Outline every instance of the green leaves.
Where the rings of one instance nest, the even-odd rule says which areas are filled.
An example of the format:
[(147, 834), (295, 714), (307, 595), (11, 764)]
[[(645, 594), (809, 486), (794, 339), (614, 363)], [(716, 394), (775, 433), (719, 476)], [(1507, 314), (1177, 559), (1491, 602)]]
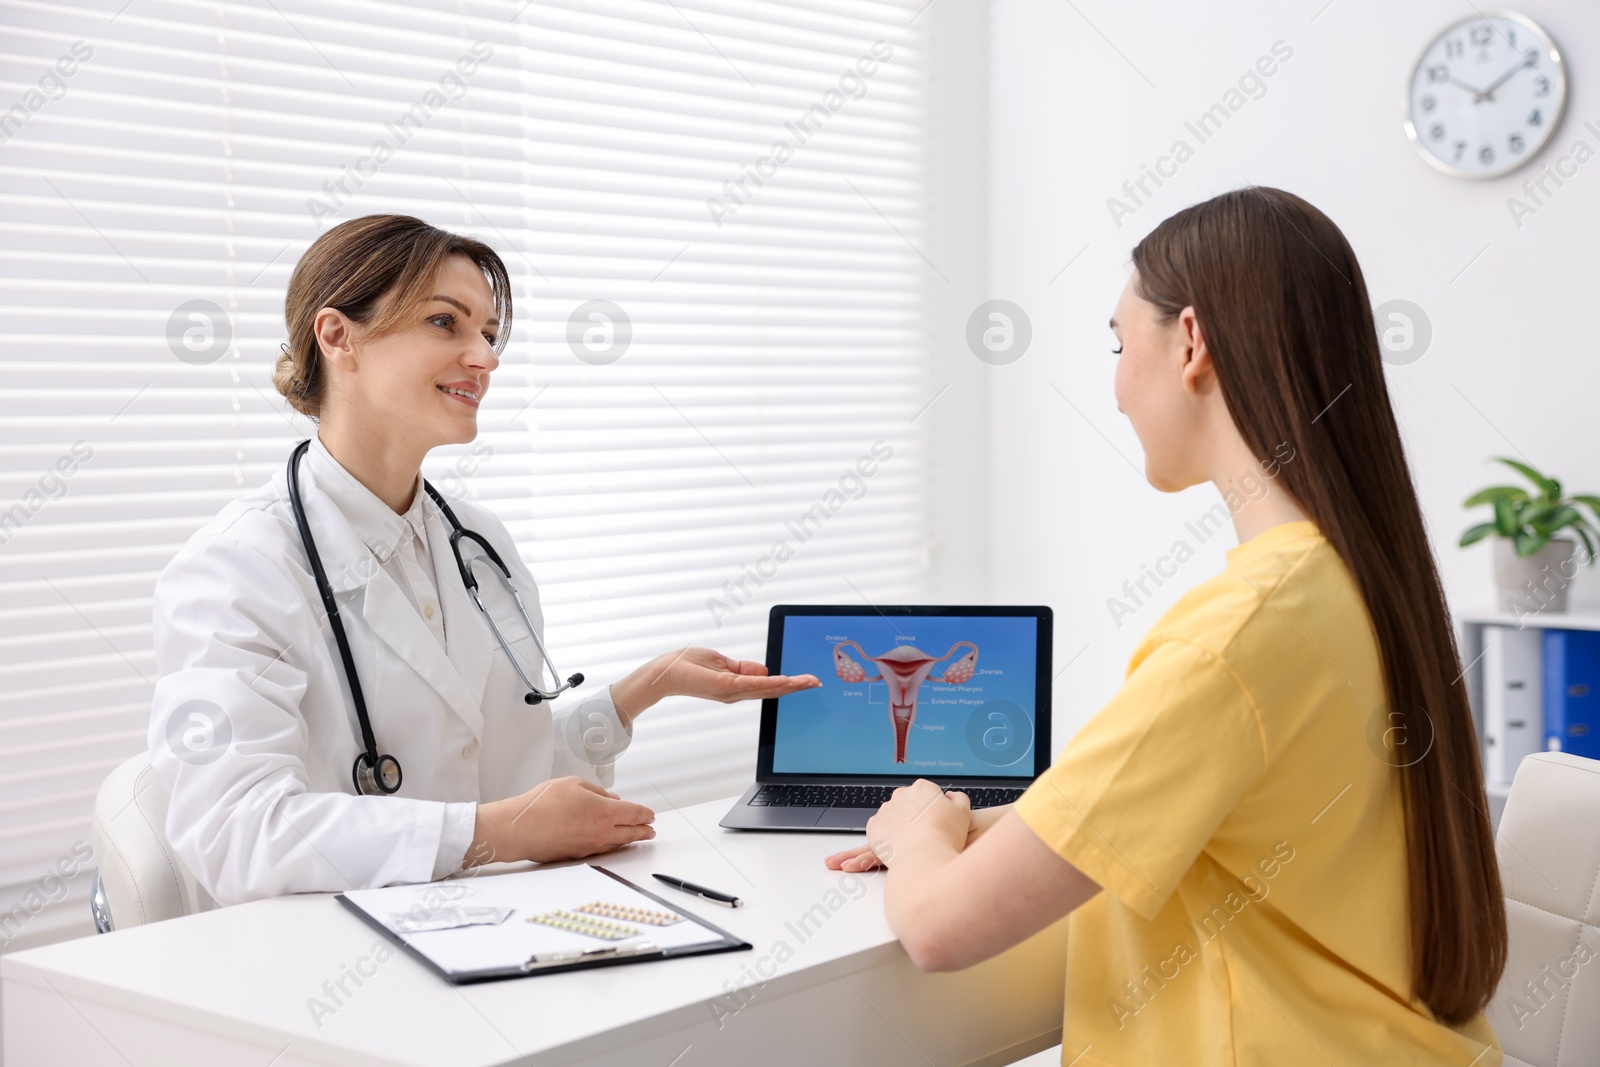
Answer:
[(1501, 536), (1510, 538), (1515, 536), (1521, 527), (1516, 508), (1512, 502), (1503, 497), (1498, 497), (1493, 500), (1494, 512), (1494, 521), (1497, 531)]
[(1591, 514), (1595, 516), (1596, 522), (1600, 522), (1600, 497), (1586, 494), (1574, 494), (1568, 499), (1575, 503), (1582, 504), (1590, 510)]
[(1524, 489), (1512, 486), (1493, 486), (1484, 489), (1468, 497), (1464, 502), (1464, 507), (1473, 507), (1492, 502), (1503, 497), (1514, 502), (1529, 500), (1529, 495)]
[(1538, 530), (1553, 532), (1567, 526), (1582, 523), (1582, 517), (1576, 509), (1565, 503), (1541, 511), (1536, 515), (1531, 512), (1524, 515), (1524, 521)]
[(1540, 490), (1547, 500), (1556, 500), (1560, 498), (1561, 488), (1559, 481), (1547, 477), (1526, 464), (1504, 457), (1496, 457), (1497, 461), (1502, 463), (1521, 473)]
[(1587, 551), (1587, 557), (1592, 566), (1596, 556), (1596, 545), (1584, 523), (1580, 523), (1573, 526), (1574, 531), (1579, 535)]
[(1532, 533), (1524, 531), (1518, 531), (1513, 538), (1513, 543), (1516, 554), (1522, 558), (1532, 557), (1550, 541), (1550, 533)]
[[(1464, 507), (1491, 506), (1493, 521), (1472, 526), (1461, 536), (1460, 545), (1466, 547), (1493, 535), (1511, 540), (1518, 557), (1528, 558), (1544, 548), (1558, 532), (1570, 528), (1585, 545), (1591, 565), (1596, 558), (1595, 543), (1600, 534), (1600, 496), (1579, 493), (1564, 498), (1560, 481), (1543, 474), (1529, 465), (1506, 457), (1494, 457), (1497, 461), (1520, 473), (1534, 488), (1536, 495), (1521, 487), (1504, 485), (1486, 487), (1464, 500)], [(1589, 511), (1592, 521), (1573, 505), (1581, 505)]]

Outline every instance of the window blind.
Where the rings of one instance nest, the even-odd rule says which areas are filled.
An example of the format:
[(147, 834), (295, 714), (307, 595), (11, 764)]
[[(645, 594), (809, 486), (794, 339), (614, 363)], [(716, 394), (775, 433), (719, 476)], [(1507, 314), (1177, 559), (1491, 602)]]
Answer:
[[(760, 660), (768, 605), (783, 600), (890, 603), (915, 598), (927, 565), (929, 472), (917, 415), (932, 393), (924, 383), (924, 50), (913, 2), (677, 0), (403, 3), (363, 0), (0, 2), (7, 31), (0, 62), (0, 269), (5, 285), (0, 406), (0, 948), (88, 933), (86, 839), (91, 798), (106, 773), (144, 746), (152, 685), (151, 592), (156, 575), (186, 539), (231, 499), (271, 478), (312, 425), (289, 410), (269, 382), (281, 341), (283, 288), (300, 253), (332, 224), (373, 212), (407, 213), (493, 244), (513, 274), (516, 320), (472, 446), (438, 451), (424, 471), (446, 494), (483, 501), (506, 521), (538, 582), (553, 657), (596, 687), (685, 642)], [(662, 810), (738, 791), (752, 773), (758, 707), (675, 700), (645, 715), (617, 774), (623, 794)]]

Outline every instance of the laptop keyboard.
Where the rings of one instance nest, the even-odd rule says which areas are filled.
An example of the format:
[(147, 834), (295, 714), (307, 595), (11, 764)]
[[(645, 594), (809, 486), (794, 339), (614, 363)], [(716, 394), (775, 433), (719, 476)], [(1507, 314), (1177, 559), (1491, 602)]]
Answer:
[[(749, 802), (750, 806), (876, 808), (890, 799), (895, 786), (847, 784), (786, 784), (764, 785)], [(1026, 787), (971, 787), (959, 790), (967, 794), (974, 809), (998, 806), (1015, 802), (1021, 795)]]

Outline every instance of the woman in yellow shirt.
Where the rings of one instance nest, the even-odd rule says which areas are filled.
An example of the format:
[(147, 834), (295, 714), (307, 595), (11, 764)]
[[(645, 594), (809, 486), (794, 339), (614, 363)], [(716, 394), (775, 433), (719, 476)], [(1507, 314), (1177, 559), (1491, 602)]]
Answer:
[(1133, 250), (1134, 271), (1110, 323), (1121, 344), (1114, 391), (1144, 448), (1147, 480), (1164, 492), (1212, 481), (1240, 538), (1222, 573), (1187, 593), (1137, 645), (1122, 688), (1013, 807), (972, 813), (964, 797), (925, 781), (898, 791), (867, 825), (867, 845), (828, 858), (829, 866), (852, 871), (887, 864), (886, 915), (913, 961), (924, 970), (960, 969), (999, 953), (1071, 911), (1062, 1063), (1090, 1065), (1500, 1064), (1499, 1043), (1482, 1013), (1506, 962), (1506, 921), (1475, 736), (1448, 613), (1388, 398), (1368, 293), (1353, 251), (1332, 221), (1300, 198), (1272, 188), (1243, 188), (1190, 208), (1165, 221)]

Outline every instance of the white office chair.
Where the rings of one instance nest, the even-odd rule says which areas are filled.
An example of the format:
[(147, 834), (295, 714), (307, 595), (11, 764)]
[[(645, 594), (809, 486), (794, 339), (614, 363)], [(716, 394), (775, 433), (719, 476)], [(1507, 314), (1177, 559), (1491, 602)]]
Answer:
[(91, 842), (98, 865), (91, 888), (91, 908), (98, 933), (131, 927), (215, 908), (215, 902), (187, 871), (169, 847), (163, 832), (170, 798), (152, 768), (148, 752), (142, 752), (115, 768), (102, 783), (94, 801), (91, 825)]
[(1505, 1050), (1505, 1067), (1578, 1067), (1600, 1062), (1600, 911), (1600, 762), (1553, 751), (1527, 756), (1518, 767), (1498, 830), (1497, 852), (1506, 899), (1510, 957), (1499, 988), (1486, 1012)]

